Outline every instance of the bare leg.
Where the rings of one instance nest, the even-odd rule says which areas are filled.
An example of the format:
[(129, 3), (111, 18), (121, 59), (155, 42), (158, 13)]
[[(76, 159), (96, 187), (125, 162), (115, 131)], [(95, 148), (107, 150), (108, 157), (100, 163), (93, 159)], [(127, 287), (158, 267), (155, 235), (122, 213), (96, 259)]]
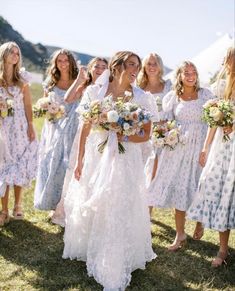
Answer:
[(183, 247), (186, 241), (186, 236), (184, 228), (185, 228), (185, 211), (182, 211), (175, 209), (175, 216), (176, 232), (176, 236), (174, 241), (172, 245), (169, 246), (168, 250), (173, 251), (175, 251)]
[(228, 244), (230, 232), (230, 230), (228, 230), (224, 232), (219, 232), (220, 247), (219, 251), (217, 255), (213, 260), (212, 263), (212, 267), (218, 267), (222, 265), (224, 262), (226, 265), (226, 259), (228, 255)]
[(9, 186), (7, 186), (6, 191), (4, 197), (1, 198), (2, 206), (2, 211), (4, 212), (8, 212), (8, 208), (9, 194)]
[(195, 240), (200, 240), (202, 237), (204, 233), (204, 228), (201, 222), (197, 222), (195, 228), (193, 236), (194, 241)]
[(22, 187), (20, 186), (15, 185), (14, 188), (15, 199), (15, 203), (13, 213), (14, 218), (19, 220), (23, 219), (22, 202)]
[[(158, 165), (158, 157), (156, 156), (154, 160), (154, 163), (152, 173), (151, 182), (155, 177)], [(149, 208), (150, 218), (151, 218), (153, 207), (154, 206), (149, 206)]]
[(9, 186), (7, 186), (6, 191), (4, 197), (1, 198), (2, 207), (2, 211), (0, 215), (0, 226), (4, 226), (4, 224), (9, 222), (8, 204), (9, 198)]

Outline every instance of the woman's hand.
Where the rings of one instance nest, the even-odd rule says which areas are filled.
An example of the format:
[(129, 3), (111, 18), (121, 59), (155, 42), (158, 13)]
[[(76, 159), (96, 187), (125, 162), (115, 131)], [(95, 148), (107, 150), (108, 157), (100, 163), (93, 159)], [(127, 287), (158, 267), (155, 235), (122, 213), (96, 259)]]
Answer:
[(35, 140), (36, 136), (35, 131), (33, 126), (34, 125), (30, 123), (28, 126), (27, 134), (30, 142), (33, 142), (31, 141)]
[(226, 126), (222, 128), (224, 129), (223, 130), (224, 134), (229, 135), (231, 132), (232, 134), (233, 128), (232, 126)]
[(206, 163), (207, 159), (207, 150), (203, 150), (200, 154), (199, 159), (199, 164), (202, 166), (200, 167), (204, 167)]
[(82, 173), (83, 163), (81, 162), (79, 163), (78, 164), (74, 172), (74, 175), (77, 180), (81, 180), (80, 179)]
[(79, 69), (79, 71), (76, 81), (81, 84), (82, 83), (86, 81), (88, 79), (87, 74), (87, 68), (85, 66), (81, 66)]

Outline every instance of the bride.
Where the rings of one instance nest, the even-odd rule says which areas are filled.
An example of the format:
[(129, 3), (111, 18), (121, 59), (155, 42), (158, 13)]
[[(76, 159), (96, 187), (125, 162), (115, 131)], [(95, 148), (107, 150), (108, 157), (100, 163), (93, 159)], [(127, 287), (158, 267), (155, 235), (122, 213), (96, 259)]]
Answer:
[[(79, 145), (78, 159), (74, 177), (71, 181), (65, 199), (65, 229), (63, 258), (78, 259), (86, 262), (88, 274), (104, 287), (104, 290), (124, 290), (131, 280), (131, 272), (138, 268), (144, 269), (146, 262), (150, 261), (156, 257), (152, 249), (151, 241), (150, 220), (146, 198), (142, 153), (140, 144), (149, 140), (151, 121), (144, 125), (142, 134), (129, 136), (129, 137), (118, 135), (112, 131), (99, 131), (90, 125), (84, 124), (82, 128)], [(90, 87), (83, 99), (80, 106), (86, 105), (93, 100), (100, 100), (107, 96), (111, 96), (113, 102), (119, 97), (124, 96), (124, 92), (129, 91), (133, 97), (129, 96), (128, 102), (133, 102), (152, 112), (153, 108), (152, 98), (142, 90), (132, 85), (140, 68), (141, 61), (137, 55), (131, 52), (123, 51), (115, 54), (109, 64), (110, 75), (102, 86), (96, 85)], [(102, 155), (96, 147), (106, 139), (109, 139)], [(124, 154), (118, 154), (118, 141), (122, 142), (126, 150)]]

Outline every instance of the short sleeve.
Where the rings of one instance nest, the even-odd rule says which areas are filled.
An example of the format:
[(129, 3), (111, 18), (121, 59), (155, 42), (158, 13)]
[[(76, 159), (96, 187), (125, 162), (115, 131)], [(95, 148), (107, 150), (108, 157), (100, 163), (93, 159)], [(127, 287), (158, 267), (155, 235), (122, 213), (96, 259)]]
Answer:
[(176, 92), (172, 90), (163, 97), (162, 106), (164, 112), (169, 112), (173, 111), (174, 107), (177, 103), (177, 97), (175, 93)]
[(99, 85), (89, 85), (85, 90), (83, 94), (79, 105), (76, 111), (81, 114), (82, 112), (86, 111), (89, 107), (90, 103), (97, 98), (100, 87)]
[(204, 101), (205, 102), (206, 102), (210, 99), (214, 99), (215, 97), (215, 95), (211, 92), (212, 91), (206, 88), (202, 88), (200, 89), (201, 93), (201, 97)]
[(26, 71), (24, 67), (22, 67), (19, 72), (20, 74), (20, 76), (23, 82), (29, 84), (32, 80), (32, 74), (31, 76), (30, 72)]
[(152, 117), (151, 119), (154, 121), (159, 121), (158, 112), (156, 101), (154, 97), (150, 92), (146, 92), (141, 89), (137, 87), (136, 86), (133, 90), (135, 98), (135, 101), (133, 101), (139, 104), (139, 105), (145, 109), (150, 113)]

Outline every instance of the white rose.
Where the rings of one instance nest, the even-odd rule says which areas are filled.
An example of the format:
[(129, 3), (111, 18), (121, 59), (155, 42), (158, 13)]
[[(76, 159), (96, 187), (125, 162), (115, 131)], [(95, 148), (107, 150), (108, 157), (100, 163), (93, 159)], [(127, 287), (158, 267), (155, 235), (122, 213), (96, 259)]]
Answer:
[(178, 143), (178, 139), (177, 132), (172, 130), (172, 131), (169, 132), (169, 134), (165, 139), (166, 144), (168, 144), (168, 145), (173, 147)]
[(124, 123), (123, 126), (123, 128), (125, 131), (129, 129), (130, 127), (131, 126), (127, 123)]
[(119, 118), (119, 116), (117, 112), (118, 111), (112, 110), (107, 113), (107, 118), (108, 122), (112, 123), (113, 122), (117, 122)]
[(209, 112), (210, 118), (211, 116), (214, 120), (215, 121), (219, 121), (222, 117), (223, 114), (222, 113), (217, 107), (211, 107), (210, 110), (210, 114)]
[(164, 146), (164, 142), (165, 143), (163, 138), (159, 138), (155, 140), (155, 144), (157, 148), (158, 146), (160, 148)]

